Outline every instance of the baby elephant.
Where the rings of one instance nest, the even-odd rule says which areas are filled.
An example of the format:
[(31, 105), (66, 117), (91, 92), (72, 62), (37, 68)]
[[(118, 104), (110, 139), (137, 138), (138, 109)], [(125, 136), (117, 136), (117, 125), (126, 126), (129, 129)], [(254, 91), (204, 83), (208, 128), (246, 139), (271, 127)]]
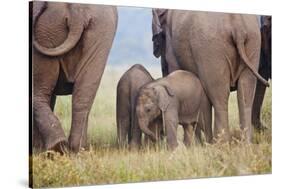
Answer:
[(168, 148), (172, 150), (177, 147), (177, 128), (178, 124), (182, 125), (184, 129), (184, 145), (190, 145), (196, 125), (197, 124), (200, 110), (201, 100), (206, 97), (200, 81), (193, 73), (181, 70), (179, 70), (170, 74), (166, 77), (156, 80), (144, 86), (140, 89), (136, 107), (136, 115), (141, 130), (151, 138), (151, 140), (156, 141), (157, 139), (154, 133), (149, 129), (148, 125), (156, 118), (162, 115), (163, 125), (166, 131)]
[[(118, 142), (119, 146), (124, 146), (128, 144), (132, 147), (140, 147), (141, 141), (141, 131), (138, 125), (137, 120), (135, 120), (135, 107), (137, 95), (140, 88), (144, 85), (153, 81), (155, 81), (150, 74), (142, 65), (136, 64), (126, 71), (120, 79), (117, 86), (117, 117), (116, 116), (117, 122), (117, 128)], [(157, 119), (149, 125), (150, 129), (153, 130), (160, 128), (159, 123)], [(156, 134), (154, 130), (154, 136), (160, 134)]]

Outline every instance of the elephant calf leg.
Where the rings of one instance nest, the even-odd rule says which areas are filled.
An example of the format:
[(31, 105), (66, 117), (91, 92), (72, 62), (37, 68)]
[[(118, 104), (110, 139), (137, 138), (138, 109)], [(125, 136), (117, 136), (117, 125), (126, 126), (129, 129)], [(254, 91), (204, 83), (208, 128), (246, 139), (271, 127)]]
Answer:
[(196, 130), (200, 130), (195, 132), (201, 132), (201, 128), (204, 132), (204, 135), (207, 143), (212, 143), (213, 141), (212, 121), (212, 107), (210, 102), (206, 95), (204, 94), (201, 101), (200, 112), (198, 121)]
[(184, 143), (187, 147), (193, 144), (194, 142), (194, 129), (193, 124), (187, 124), (183, 126), (184, 130), (184, 141), (183, 141)]
[(161, 135), (162, 133), (160, 132), (163, 132), (162, 120), (158, 119), (157, 119), (153, 121), (150, 126), (151, 130), (155, 135), (157, 139), (158, 142), (160, 140), (162, 136)]
[(132, 128), (130, 132), (131, 132), (131, 136), (129, 141), (130, 149), (139, 149), (141, 145), (141, 131), (138, 125), (139, 124), (134, 123), (136, 124), (132, 124)]
[(177, 129), (175, 125), (171, 125), (167, 123), (166, 126), (166, 128), (167, 142), (168, 148), (169, 150), (173, 150), (178, 146), (177, 137)]
[(129, 143), (129, 134), (130, 124), (130, 120), (129, 116), (125, 116), (120, 118), (118, 118), (117, 123), (118, 121), (117, 126), (117, 131), (118, 143), (119, 147), (123, 147), (126, 146), (128, 140)]
[[(157, 141), (160, 141), (162, 136), (161, 135), (163, 131), (162, 121), (158, 119), (154, 120), (149, 126), (149, 129), (153, 132), (156, 137)], [(155, 142), (151, 141), (150, 138), (146, 135), (144, 139), (145, 139), (145, 144), (155, 144)]]

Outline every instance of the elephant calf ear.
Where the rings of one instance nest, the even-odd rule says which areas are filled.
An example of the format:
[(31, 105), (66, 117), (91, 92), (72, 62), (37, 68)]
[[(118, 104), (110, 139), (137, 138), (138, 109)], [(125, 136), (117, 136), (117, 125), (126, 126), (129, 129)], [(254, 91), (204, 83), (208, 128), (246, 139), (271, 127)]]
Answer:
[(162, 112), (166, 111), (167, 108), (170, 102), (172, 96), (174, 96), (174, 93), (173, 92), (169, 87), (165, 86), (159, 86), (156, 88), (158, 100), (158, 105)]
[(165, 85), (163, 85), (163, 86), (169, 95), (169, 96), (173, 97), (174, 95), (174, 94), (173, 90), (169, 87)]

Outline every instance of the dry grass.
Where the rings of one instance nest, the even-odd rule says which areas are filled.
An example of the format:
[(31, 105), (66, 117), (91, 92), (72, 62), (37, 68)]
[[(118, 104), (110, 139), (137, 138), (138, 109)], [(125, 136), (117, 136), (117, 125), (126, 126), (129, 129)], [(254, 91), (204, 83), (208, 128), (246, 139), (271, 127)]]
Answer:
[[(116, 148), (115, 102), (116, 88), (117, 83), (123, 71), (114, 69), (107, 67), (92, 110), (90, 115), (89, 124), (88, 139), (91, 147), (89, 151), (83, 151), (76, 155), (71, 154), (63, 156), (54, 153), (53, 158), (48, 158), (47, 153), (37, 154), (33, 156), (33, 175), (35, 187), (47, 187), (98, 184), (132, 182), (193, 178), (242, 175), (271, 173), (271, 99), (271, 89), (267, 90), (262, 113), (262, 118), (268, 130), (261, 134), (255, 134), (255, 144), (249, 145), (234, 139), (230, 145), (215, 145), (193, 146), (187, 149), (182, 144), (173, 152), (168, 152), (163, 144), (156, 148), (152, 148), (146, 147), (139, 151), (130, 151)], [(55, 111), (68, 135), (71, 121), (71, 96), (68, 97), (59, 97), (57, 103)], [(236, 135), (239, 130), (239, 122), (236, 98), (236, 94), (232, 93), (230, 98), (229, 107), (229, 118), (232, 135)], [(153, 70), (149, 70), (156, 77), (160, 76), (160, 73)], [(183, 133), (179, 128), (179, 136)]]

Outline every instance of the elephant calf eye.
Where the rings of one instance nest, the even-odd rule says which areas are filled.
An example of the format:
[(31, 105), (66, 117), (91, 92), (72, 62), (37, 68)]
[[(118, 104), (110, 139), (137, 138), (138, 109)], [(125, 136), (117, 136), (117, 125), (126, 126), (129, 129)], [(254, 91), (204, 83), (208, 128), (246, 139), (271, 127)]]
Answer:
[(152, 109), (147, 109), (146, 112), (150, 112), (151, 110)]

